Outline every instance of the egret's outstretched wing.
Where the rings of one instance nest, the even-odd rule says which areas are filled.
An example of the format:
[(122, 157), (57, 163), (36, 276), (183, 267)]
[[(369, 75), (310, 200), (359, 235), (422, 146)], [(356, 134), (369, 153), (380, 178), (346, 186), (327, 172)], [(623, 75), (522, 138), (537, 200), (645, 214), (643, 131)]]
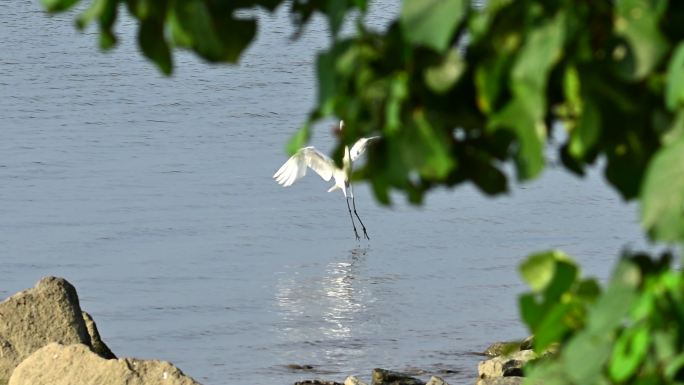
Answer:
[(350, 156), (352, 162), (359, 158), (365, 151), (368, 145), (380, 138), (380, 136), (374, 136), (372, 137), (362, 138), (355, 142), (350, 151)]
[(333, 160), (310, 145), (310, 147), (301, 148), (281, 166), (281, 168), (272, 176), (278, 183), (286, 187), (291, 185), (297, 180), (306, 175), (307, 168), (311, 168), (317, 173), (327, 182), (332, 178), (333, 172), (336, 168)]

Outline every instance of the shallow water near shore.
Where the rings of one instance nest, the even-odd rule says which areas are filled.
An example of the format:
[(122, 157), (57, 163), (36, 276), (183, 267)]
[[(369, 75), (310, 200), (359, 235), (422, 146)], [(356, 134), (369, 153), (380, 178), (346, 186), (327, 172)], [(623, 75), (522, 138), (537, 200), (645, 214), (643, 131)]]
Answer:
[[(614, 191), (606, 187), (598, 169), (582, 180), (551, 167), (536, 182), (514, 187), (509, 195), (490, 200), (469, 185), (431, 193), (422, 207), (409, 207), (398, 194), (391, 208), (378, 206), (366, 185), (356, 185), (357, 207), (372, 240), (355, 242), (342, 194), (325, 192), (330, 185), (311, 175), (285, 190), (270, 178), (286, 158), (283, 145), (305, 118), (316, 97), (312, 59), (328, 42), (324, 22), (316, 20), (298, 42), (289, 40), (292, 32), (285, 10), (263, 16), (260, 35), (239, 66), (210, 66), (185, 53), (176, 55), (176, 75), (166, 79), (138, 54), (130, 20), (121, 20), (121, 45), (109, 54), (98, 53), (94, 29), (80, 35), (73, 28), (73, 14), (47, 17), (33, 0), (0, 2), (0, 298), (29, 287), (46, 275), (64, 276), (78, 288), (82, 307), (94, 316), (103, 339), (117, 355), (169, 360), (204, 384), (289, 384), (309, 377), (342, 380), (351, 373), (367, 379), (374, 366), (442, 376), (453, 384), (472, 383), (480, 356), (472, 355), (494, 341), (526, 336), (517, 316), (517, 294), (524, 290), (516, 271), (518, 263), (530, 252), (557, 247), (577, 257), (587, 273), (606, 278), (621, 248), (644, 246), (634, 205), (625, 205)], [(368, 19), (380, 26), (397, 10), (394, 2), (380, 1)], [(327, 151), (334, 145), (327, 125), (316, 128), (312, 143)], [(291, 365), (312, 366), (302, 370)]]

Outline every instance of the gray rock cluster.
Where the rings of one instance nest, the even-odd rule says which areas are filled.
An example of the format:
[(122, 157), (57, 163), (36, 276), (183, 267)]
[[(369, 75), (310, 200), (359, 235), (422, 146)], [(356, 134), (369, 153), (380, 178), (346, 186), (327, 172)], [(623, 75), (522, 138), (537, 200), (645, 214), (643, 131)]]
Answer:
[(521, 342), (498, 342), (493, 344), (485, 350), (484, 354), (493, 358), (483, 361), (478, 364), (478, 379), (475, 385), (518, 385), (523, 383), (523, 367), (529, 361), (537, 358), (537, 354), (532, 349), (532, 339), (529, 338)]
[[(427, 383), (411, 376), (400, 372), (376, 368), (373, 371), (371, 377), (371, 385), (450, 385), (441, 378), (433, 375)], [(344, 384), (332, 381), (312, 380), (297, 382), (293, 385), (368, 385), (355, 376), (350, 376), (345, 379)]]
[(170, 363), (156, 360), (118, 359), (101, 339), (91, 316), (81, 310), (75, 288), (63, 278), (47, 277), (39, 281), (34, 288), (17, 293), (0, 303), (0, 385), (42, 385), (119, 384), (140, 385), (145, 384), (200, 385)]
[[(523, 367), (530, 361), (535, 359), (539, 356), (533, 351), (533, 336), (521, 341), (497, 342), (491, 345), (482, 353), (490, 359), (479, 362), (478, 367), (478, 377), (474, 385), (521, 385), (523, 381)], [(434, 376), (426, 383), (409, 375), (399, 372), (380, 369), (373, 369), (370, 385), (448, 385), (442, 378)], [(293, 385), (368, 385), (355, 376), (348, 376), (343, 384), (333, 381), (313, 380), (298, 382)], [(541, 355), (552, 354), (554, 349), (551, 349)]]

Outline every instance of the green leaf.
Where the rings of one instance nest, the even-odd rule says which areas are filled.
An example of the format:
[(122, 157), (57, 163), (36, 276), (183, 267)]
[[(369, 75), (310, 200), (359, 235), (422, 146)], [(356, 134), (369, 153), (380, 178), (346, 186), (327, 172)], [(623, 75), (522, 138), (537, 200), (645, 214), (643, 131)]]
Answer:
[(667, 82), (665, 88), (665, 96), (667, 108), (672, 111), (674, 111), (684, 103), (684, 42), (680, 42), (677, 46), (669, 63), (667, 73)]
[(597, 334), (582, 332), (577, 335), (566, 344), (561, 359), (564, 367), (565, 373), (574, 384), (595, 384), (600, 376), (605, 363), (608, 361), (612, 349), (609, 334)]
[(594, 102), (589, 98), (584, 104), (582, 114), (579, 120), (571, 133), (569, 151), (572, 156), (578, 159), (582, 159), (596, 144), (600, 136), (601, 122), (600, 111)]
[(448, 143), (443, 137), (443, 133), (428, 120), (423, 112), (418, 111), (414, 113), (409, 125), (403, 130), (401, 130), (403, 142), (402, 155), (406, 163), (412, 167), (417, 169), (421, 175), (429, 179), (441, 179), (445, 177), (454, 166), (454, 159), (450, 156)]
[(76, 25), (78, 29), (82, 30), (94, 20), (98, 18), (105, 12), (108, 7), (108, 3), (112, 0), (93, 0), (89, 7), (77, 17), (76, 21)]
[(448, 48), (452, 40), (456, 28), (466, 13), (468, 2), (464, 0), (404, 0), (400, 16), (400, 21), (403, 32), (409, 42), (415, 45), (424, 45), (440, 52), (442, 52)]
[(669, 123), (669, 127), (661, 133), (661, 141), (663, 146), (667, 146), (675, 142), (681, 138), (684, 138), (684, 109), (679, 109), (672, 120)]
[(318, 106), (323, 116), (332, 114), (334, 107), (334, 99), (336, 92), (336, 84), (335, 65), (338, 51), (337, 45), (330, 50), (319, 54), (316, 63), (316, 70), (318, 81)]
[(165, 75), (170, 75), (172, 71), (172, 61), (169, 47), (164, 37), (163, 30), (163, 24), (155, 19), (146, 19), (141, 21), (138, 38), (139, 45), (145, 56), (152, 60)]
[[(250, 19), (239, 19), (231, 17), (223, 17), (215, 15), (216, 11), (212, 9), (212, 14), (214, 22), (214, 29), (221, 45), (220, 50), (214, 51), (208, 51), (207, 55), (202, 56), (211, 61), (221, 62), (236, 63), (244, 51), (253, 40), (256, 35), (257, 28), (257, 24), (256, 20)], [(198, 53), (204, 54), (200, 52), (198, 47)]]
[(579, 74), (576, 67), (570, 66), (565, 70), (563, 80), (563, 87), (564, 95), (566, 99), (571, 105), (575, 106), (579, 106), (582, 104), (581, 95), (581, 83), (580, 79)]
[(523, 278), (533, 291), (538, 292), (544, 291), (550, 284), (556, 273), (556, 265), (560, 262), (574, 265), (570, 257), (560, 251), (554, 250), (531, 255), (520, 265), (519, 269)]
[(674, 242), (684, 240), (684, 137), (677, 141), (657, 151), (649, 163), (643, 182), (640, 196), (641, 204), (641, 221), (643, 226), (654, 240)]
[(514, 0), (490, 0), (486, 2), (476, 3), (473, 4), (484, 4), (484, 9), (477, 12), (473, 12), (468, 19), (468, 29), (473, 41), (477, 41), (487, 34), (491, 27), (491, 24), (501, 9), (502, 9), (509, 5)]
[(529, 34), (524, 44), (512, 70), (511, 90), (518, 97), (535, 96), (534, 103), (528, 104), (535, 109), (533, 113), (536, 119), (540, 119), (543, 112), (545, 101), (544, 96), (548, 75), (552, 67), (561, 57), (564, 39), (565, 23), (566, 18), (564, 12), (559, 12), (555, 17), (544, 24), (532, 30)]
[(328, 18), (329, 23), (331, 32), (334, 38), (337, 36), (342, 25), (344, 21), (344, 17), (346, 13), (348, 7), (347, 0), (329, 0), (326, 4), (325, 11)]
[(116, 21), (118, 14), (118, 8), (119, 4), (118, 0), (107, 0), (106, 3), (98, 16), (100, 27), (100, 37), (99, 41), (101, 49), (106, 50), (111, 49), (116, 43), (116, 37), (113, 31), (113, 27)]
[(531, 293), (520, 295), (519, 300), (519, 305), (521, 317), (525, 323), (533, 332), (537, 327), (543, 318), (543, 309), (541, 305), (536, 301), (536, 296)]
[(492, 195), (504, 192), (508, 190), (508, 184), (506, 176), (497, 166), (491, 155), (483, 151), (478, 151), (473, 149), (473, 151), (467, 154), (463, 154), (460, 158), (460, 167), (477, 187), (484, 193)]
[(189, 47), (196, 49), (199, 54), (206, 58), (213, 58), (217, 60), (222, 56), (222, 44), (215, 32), (213, 27), (214, 23), (211, 13), (204, 1), (198, 0), (184, 0), (182, 1), (175, 1), (170, 11), (169, 21), (174, 21), (171, 23), (172, 29), (172, 35), (176, 44)]
[(427, 68), (424, 74), (426, 84), (435, 92), (439, 94), (443, 94), (453, 87), (465, 70), (465, 63), (456, 49), (450, 49), (441, 64), (437, 66)]
[(590, 302), (596, 299), (601, 293), (601, 289), (595, 279), (586, 279), (579, 282), (576, 291), (576, 295), (580, 298), (586, 301)]
[(542, 321), (534, 331), (535, 339), (534, 347), (535, 351), (539, 353), (544, 351), (549, 346), (553, 343), (559, 342), (561, 337), (568, 331), (568, 327), (564, 320), (572, 306), (566, 303), (557, 303), (549, 309), (551, 310), (546, 311)]
[(76, 25), (78, 29), (82, 30), (94, 20), (97, 19), (100, 27), (99, 40), (99, 45), (102, 50), (107, 50), (114, 47), (117, 40), (112, 29), (117, 17), (119, 0), (94, 0), (86, 10), (77, 17), (76, 21)]
[[(227, 5), (217, 4), (200, 0), (173, 1), (166, 18), (173, 41), (176, 45), (193, 49), (198, 54), (205, 59), (214, 62), (224, 62), (233, 63), (237, 62), (244, 49), (250, 44), (256, 34), (256, 21), (249, 19), (238, 19), (233, 16), (234, 9)], [(232, 4), (232, 6), (239, 6), (239, 4)], [(273, 4), (265, 4), (270, 7)]]
[(391, 79), (390, 84), (389, 96), (387, 102), (385, 110), (385, 123), (384, 132), (389, 135), (393, 135), (400, 130), (402, 122), (401, 114), (402, 108), (401, 109), (402, 104), (406, 99), (408, 95), (408, 77), (405, 73), (401, 73)]
[(40, 0), (43, 6), (50, 12), (61, 12), (67, 10), (80, 1), (78, 0)]
[(684, 355), (680, 354), (679, 356), (675, 357), (672, 361), (668, 362), (665, 368), (665, 375), (666, 379), (671, 380), (675, 385), (679, 383), (674, 381), (677, 375), (684, 367)]
[(548, 385), (572, 385), (560, 362), (556, 361), (543, 361), (545, 362), (540, 362), (536, 365), (529, 365), (524, 368), (524, 372), (525, 376), (523, 378), (522, 385), (537, 385), (541, 384)]
[(513, 94), (513, 99), (491, 117), (488, 127), (489, 130), (506, 129), (511, 130), (517, 138), (519, 145), (515, 154), (519, 180), (529, 179), (538, 175), (544, 166), (543, 147), (547, 130), (544, 120), (546, 97), (547, 78), (552, 67), (561, 57), (564, 38), (565, 16), (564, 12), (559, 12), (554, 18), (530, 32), (517, 58), (512, 70), (510, 88)]
[(560, 299), (574, 284), (578, 273), (578, 269), (574, 262), (569, 262), (566, 260), (556, 260), (555, 263), (554, 274), (552, 279), (547, 286), (545, 290), (545, 295), (547, 300), (556, 301)]
[(616, 328), (620, 326), (629, 312), (633, 304), (638, 299), (635, 288), (638, 283), (638, 270), (633, 264), (623, 261), (619, 265), (607, 289), (590, 308), (588, 316), (587, 327), (591, 332), (600, 335), (612, 335)]
[(129, 11), (139, 20), (143, 20), (151, 18), (155, 18), (158, 20), (163, 20), (166, 11), (167, 1), (163, 2), (152, 0), (128, 0), (127, 3)]
[(617, 382), (623, 382), (630, 378), (637, 370), (639, 366), (644, 359), (648, 350), (650, 341), (649, 332), (646, 327), (633, 326), (626, 329), (615, 342), (609, 368), (609, 372), (612, 378)]
[(660, 19), (668, 2), (661, 0), (623, 0), (615, 2), (616, 12), (615, 28), (618, 35), (623, 36), (630, 46), (636, 61), (632, 77), (637, 80), (643, 78), (653, 70), (667, 51), (667, 42), (659, 29)]
[(518, 178), (521, 180), (531, 179), (539, 174), (543, 168), (544, 164), (543, 149), (543, 142), (546, 128), (542, 121), (538, 121), (532, 115), (527, 103), (522, 98), (517, 98), (510, 102), (501, 110), (492, 116), (489, 122), (488, 129), (493, 131), (501, 129), (506, 129), (510, 131), (517, 137), (518, 145), (515, 149), (515, 156)]
[(308, 122), (301, 126), (297, 131), (290, 139), (287, 145), (287, 153), (291, 155), (295, 153), (307, 143), (310, 137), (310, 123)]
[(506, 76), (513, 62), (511, 55), (498, 55), (489, 58), (483, 62), (475, 69), (474, 80), (476, 88), (476, 102), (479, 108), (484, 114), (491, 114), (498, 107), (497, 102), (506, 84)]

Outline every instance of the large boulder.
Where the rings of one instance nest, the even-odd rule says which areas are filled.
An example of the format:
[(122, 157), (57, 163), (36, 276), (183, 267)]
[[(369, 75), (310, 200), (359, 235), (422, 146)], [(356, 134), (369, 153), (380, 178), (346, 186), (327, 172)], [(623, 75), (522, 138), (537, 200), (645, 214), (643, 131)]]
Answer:
[(15, 367), (32, 353), (51, 342), (58, 342), (64, 344), (75, 344), (79, 343), (91, 347), (91, 337), (83, 317), (75, 288), (63, 278), (47, 277), (40, 280), (34, 288), (17, 293), (0, 303), (0, 384), (6, 383)]
[(64, 345), (56, 343), (51, 343), (32, 354), (16, 367), (9, 381), (9, 385), (60, 385), (113, 384), (140, 385), (160, 384), (169, 385), (199, 385), (196, 381), (185, 375), (177, 368), (170, 363), (164, 361), (129, 359), (105, 359), (92, 352), (90, 347), (82, 344)]

